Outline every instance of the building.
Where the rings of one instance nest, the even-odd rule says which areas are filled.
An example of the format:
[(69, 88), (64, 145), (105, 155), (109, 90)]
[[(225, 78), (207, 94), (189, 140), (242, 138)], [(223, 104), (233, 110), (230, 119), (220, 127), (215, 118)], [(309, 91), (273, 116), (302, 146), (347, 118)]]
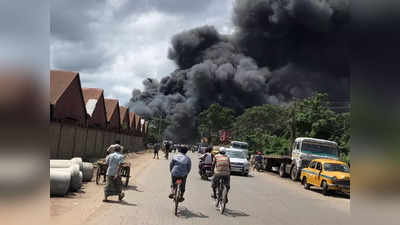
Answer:
[(136, 131), (136, 117), (137, 117), (135, 113), (133, 112), (129, 112), (130, 126), (129, 134), (132, 135), (134, 135)]
[(141, 124), (141, 120), (142, 120), (140, 116), (136, 115), (136, 119), (135, 121), (136, 123), (135, 136), (141, 136), (141, 128), (142, 130)]
[(119, 108), (120, 114), (121, 132), (128, 133), (129, 133), (130, 127), (129, 109), (126, 107), (120, 106)]
[(110, 130), (114, 131), (119, 132), (120, 128), (120, 120), (119, 103), (117, 99), (106, 99), (108, 98), (104, 99), (105, 103), (106, 112), (107, 118), (107, 128)]
[(54, 70), (50, 70), (50, 120), (55, 121), (66, 123), (76, 124), (82, 126), (86, 126), (87, 122), (86, 114), (87, 114), (80, 81), (79, 73), (75, 72), (68, 71)]
[(104, 99), (104, 94), (102, 89), (94, 88), (83, 88), (82, 91), (85, 103), (86, 110), (87, 114), (87, 123), (89, 127), (97, 128), (101, 128), (103, 129), (107, 128), (107, 118)]

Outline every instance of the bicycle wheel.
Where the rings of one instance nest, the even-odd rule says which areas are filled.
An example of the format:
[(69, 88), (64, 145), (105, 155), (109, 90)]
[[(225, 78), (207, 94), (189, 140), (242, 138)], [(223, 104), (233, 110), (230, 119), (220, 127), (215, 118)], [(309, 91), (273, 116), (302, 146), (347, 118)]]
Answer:
[(227, 189), (226, 185), (223, 185), (222, 199), (220, 205), (220, 210), (221, 214), (223, 214), (226, 206), (227, 194)]
[(96, 184), (99, 184), (101, 175), (100, 171), (101, 173), (101, 169), (100, 165), (97, 169), (96, 174)]
[(217, 198), (216, 205), (217, 209), (221, 204), (222, 196), (221, 184), (221, 180), (218, 181), (217, 192)]
[(180, 188), (180, 184), (179, 183), (176, 187), (176, 189), (174, 191), (175, 197), (174, 195), (175, 208), (174, 212), (175, 216), (177, 216), (178, 208), (179, 201), (179, 197), (181, 194)]

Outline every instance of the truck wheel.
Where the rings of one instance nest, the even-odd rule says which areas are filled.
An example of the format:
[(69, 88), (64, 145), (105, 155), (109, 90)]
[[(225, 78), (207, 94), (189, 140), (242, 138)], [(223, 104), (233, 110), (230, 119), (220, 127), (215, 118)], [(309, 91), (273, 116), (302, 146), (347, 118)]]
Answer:
[(291, 178), (293, 181), (297, 181), (298, 179), (297, 167), (295, 164), (293, 167), (292, 165), (291, 174)]
[(321, 184), (322, 190), (323, 195), (327, 196), (329, 193), (328, 186), (325, 180), (324, 181), (323, 180)]
[(285, 169), (286, 165), (283, 163), (282, 162), (279, 168), (279, 176), (283, 178), (283, 176), (284, 178), (286, 174), (285, 173)]
[(310, 188), (310, 184), (307, 183), (307, 178), (304, 176), (302, 180), (302, 184), (304, 185), (304, 189), (309, 190)]

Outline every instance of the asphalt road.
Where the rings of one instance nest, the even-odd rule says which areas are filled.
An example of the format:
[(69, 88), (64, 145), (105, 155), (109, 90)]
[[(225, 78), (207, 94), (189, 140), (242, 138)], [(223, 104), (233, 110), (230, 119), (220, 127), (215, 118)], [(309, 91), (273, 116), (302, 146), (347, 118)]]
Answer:
[(148, 166), (137, 176), (126, 191), (126, 196), (123, 202), (118, 202), (116, 196), (111, 198), (112, 203), (103, 203), (101, 207), (92, 214), (84, 224), (91, 225), (120, 225), (135, 225), (160, 224), (164, 225), (183, 224), (227, 224), (231, 225), (238, 224), (249, 224), (256, 225), (260, 224), (279, 225), (290, 224), (303, 225), (312, 225), (347, 224), (349, 217), (349, 199), (341, 196), (323, 196), (317, 191), (306, 191), (299, 183), (295, 183), (288, 179), (282, 179), (272, 173), (264, 173), (252, 172), (248, 178), (236, 175), (231, 176), (231, 190), (229, 194), (229, 201), (225, 214), (221, 215), (214, 205), (214, 201), (210, 198), (211, 190), (209, 181), (201, 180), (198, 174), (198, 153), (187, 153), (192, 159), (193, 166), (187, 182), (185, 201), (179, 205), (179, 217), (173, 216), (173, 202), (168, 198), (170, 179), (168, 168), (169, 161), (163, 159), (150, 161)]

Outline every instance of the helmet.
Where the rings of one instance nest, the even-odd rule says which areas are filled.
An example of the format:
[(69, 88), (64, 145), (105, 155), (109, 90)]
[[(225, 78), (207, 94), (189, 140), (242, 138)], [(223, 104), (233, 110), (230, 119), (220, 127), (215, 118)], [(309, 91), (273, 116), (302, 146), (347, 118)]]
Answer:
[(257, 155), (261, 155), (261, 152), (257, 152)]
[(184, 146), (179, 148), (179, 152), (183, 153), (181, 154), (186, 154), (188, 152), (188, 148)]
[(219, 152), (221, 154), (225, 155), (226, 151), (224, 149), (220, 149)]

